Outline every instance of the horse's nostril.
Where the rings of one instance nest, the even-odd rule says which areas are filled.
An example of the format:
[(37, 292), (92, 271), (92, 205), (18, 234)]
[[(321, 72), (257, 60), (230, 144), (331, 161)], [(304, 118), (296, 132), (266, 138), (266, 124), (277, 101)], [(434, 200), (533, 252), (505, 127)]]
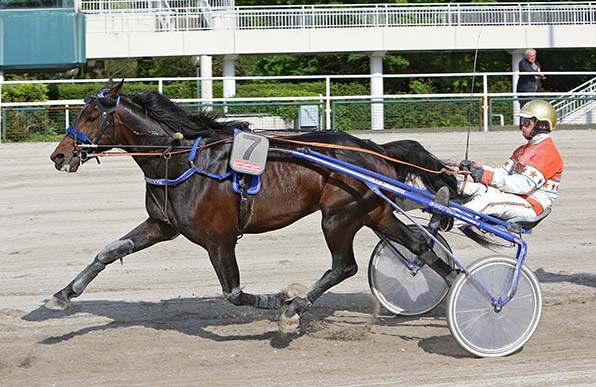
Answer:
[(54, 165), (57, 170), (61, 170), (63, 163), (64, 165), (65, 159), (65, 155), (62, 153), (53, 153), (50, 157), (51, 161), (55, 162), (54, 163)]
[(52, 154), (50, 158), (55, 163), (60, 161), (64, 159), (65, 157), (63, 153), (54, 153), (56, 154)]

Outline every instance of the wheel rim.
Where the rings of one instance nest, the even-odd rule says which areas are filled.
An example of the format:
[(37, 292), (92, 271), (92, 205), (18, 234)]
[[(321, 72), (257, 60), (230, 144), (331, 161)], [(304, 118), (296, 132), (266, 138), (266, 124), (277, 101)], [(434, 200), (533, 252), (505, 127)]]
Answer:
[[(374, 250), (369, 269), (369, 279), (371, 290), (382, 305), (392, 313), (402, 315), (417, 315), (425, 313), (433, 309), (442, 302), (450, 289), (441, 276), (425, 265), (415, 274), (406, 266), (400, 258), (385, 241), (381, 241)], [(403, 246), (395, 242), (391, 242), (394, 248), (410, 260), (414, 260), (414, 255)], [(439, 256), (447, 261), (446, 254), (437, 246), (435, 251)]]
[[(539, 321), (541, 312), (541, 293), (536, 278), (527, 268), (523, 268), (520, 278), (518, 289), (513, 299), (498, 312), (492, 306), (487, 295), (475, 285), (471, 278), (461, 275), (453, 285), (449, 301), (448, 316), (449, 327), (453, 335), (462, 347), (475, 355), (483, 357), (502, 356), (515, 352), (527, 342), (535, 330)], [(469, 270), (475, 280), (486, 288), (491, 295), (504, 297), (508, 291), (515, 266), (515, 261), (505, 258), (494, 258), (480, 262)]]

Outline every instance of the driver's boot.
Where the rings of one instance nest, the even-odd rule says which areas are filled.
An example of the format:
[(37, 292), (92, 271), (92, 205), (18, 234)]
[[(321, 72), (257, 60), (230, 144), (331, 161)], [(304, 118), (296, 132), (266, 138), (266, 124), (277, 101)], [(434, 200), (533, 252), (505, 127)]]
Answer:
[[(439, 212), (434, 212), (429, 222), (429, 227), (433, 230), (449, 231), (453, 225), (453, 218), (447, 215), (443, 214)], [(442, 205), (447, 206), (449, 205), (450, 193), (448, 186), (443, 186), (436, 192), (434, 201)]]

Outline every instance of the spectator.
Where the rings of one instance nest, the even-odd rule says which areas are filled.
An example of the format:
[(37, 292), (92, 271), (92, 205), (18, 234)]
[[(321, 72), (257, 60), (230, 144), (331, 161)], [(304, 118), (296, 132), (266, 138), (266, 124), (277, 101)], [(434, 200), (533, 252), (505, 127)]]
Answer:
[[(531, 75), (520, 75), (517, 83), (516, 92), (519, 93), (533, 93), (538, 92), (541, 86), (541, 81), (546, 78), (540, 73), (541, 68), (539, 62), (536, 61), (536, 50), (529, 48), (524, 51), (523, 58), (518, 65), (518, 71), (521, 72), (535, 73)], [(527, 98), (535, 98), (532, 96), (527, 96)]]

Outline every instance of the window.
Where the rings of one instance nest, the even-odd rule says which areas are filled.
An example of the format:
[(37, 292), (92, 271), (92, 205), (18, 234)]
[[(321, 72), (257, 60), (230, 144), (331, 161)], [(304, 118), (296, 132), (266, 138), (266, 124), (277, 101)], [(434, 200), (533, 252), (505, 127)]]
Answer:
[(0, 9), (25, 9), (48, 8), (74, 8), (74, 0), (2, 0), (0, 3)]

